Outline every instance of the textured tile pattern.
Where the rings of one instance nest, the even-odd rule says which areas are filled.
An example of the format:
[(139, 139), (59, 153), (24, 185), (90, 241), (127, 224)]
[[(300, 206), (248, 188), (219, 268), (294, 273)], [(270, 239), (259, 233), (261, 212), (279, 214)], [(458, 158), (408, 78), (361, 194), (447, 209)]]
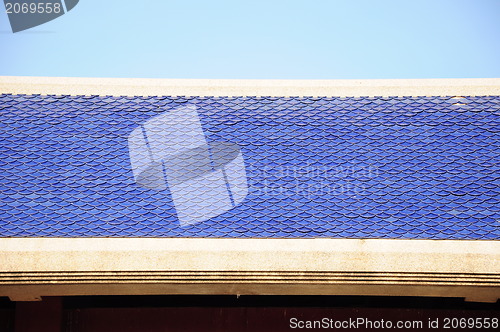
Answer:
[[(500, 96), (454, 98), (445, 97), (335, 98), (217, 97), (140, 97), (0, 95), (0, 201), (0, 237), (270, 237), (393, 238), (436, 239), (500, 239)], [(239, 146), (245, 160), (249, 191), (244, 201), (233, 209), (207, 221), (184, 227), (179, 225), (168, 190), (157, 191), (141, 187), (135, 183), (128, 154), (127, 138), (131, 131), (152, 117), (183, 105), (196, 105), (208, 141), (228, 141)]]

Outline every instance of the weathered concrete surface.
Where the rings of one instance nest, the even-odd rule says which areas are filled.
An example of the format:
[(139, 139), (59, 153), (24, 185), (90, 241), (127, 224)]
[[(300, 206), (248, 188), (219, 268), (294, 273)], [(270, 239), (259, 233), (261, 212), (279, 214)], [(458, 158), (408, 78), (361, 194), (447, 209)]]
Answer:
[(225, 80), (157, 79), (91, 78), (26, 77), (18, 77), (0, 76), (0, 93), (27, 94), (97, 95), (153, 96), (158, 95), (187, 96), (341, 96), (449, 96), (500, 95), (500, 78), (476, 79), (416, 79), (350, 80)]
[(13, 299), (28, 300), (50, 295), (159, 294), (319, 294), (447, 296), (465, 297), (479, 301), (496, 301), (500, 296), (500, 241), (372, 240), (338, 239), (199, 239), (107, 238), (70, 239), (52, 238), (2, 238), (0, 242), (0, 296), (9, 296)]

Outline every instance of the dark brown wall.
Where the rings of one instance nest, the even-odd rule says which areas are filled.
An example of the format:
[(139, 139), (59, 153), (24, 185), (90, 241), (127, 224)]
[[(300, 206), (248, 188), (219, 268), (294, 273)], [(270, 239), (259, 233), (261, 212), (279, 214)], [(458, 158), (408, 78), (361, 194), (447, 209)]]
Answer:
[[(362, 318), (375, 322), (422, 321), (423, 329), (404, 329), (408, 331), (448, 331), (456, 329), (443, 329), (444, 319), (500, 318), (500, 303), (493, 304), (467, 303), (461, 299), (398, 297), (309, 296), (217, 296), (93, 296), (91, 297), (45, 298), (40, 302), (10, 302), (4, 299), (0, 303), (0, 332), (58, 331), (79, 332), (109, 332), (204, 331), (241, 331), (245, 332), (286, 331), (322, 331), (335, 329), (307, 329), (291, 328), (291, 319), (296, 317), (297, 321), (320, 321), (324, 318), (340, 321), (347, 321)], [(435, 322), (437, 318), (440, 328), (428, 329), (429, 321)], [(484, 331), (497, 331), (492, 327), (488, 329), (474, 329)], [(355, 331), (366, 331), (371, 329), (359, 328)], [(396, 330), (380, 328), (376, 331)], [(342, 331), (350, 331), (355, 329), (342, 329)]]
[[(374, 323), (383, 319), (386, 323), (389, 319), (395, 324), (398, 320), (407, 321), (422, 321), (422, 329), (404, 329), (408, 331), (424, 331), (428, 330), (439, 331), (449, 331), (455, 329), (443, 329), (444, 317), (454, 318), (499, 317), (499, 311), (442, 310), (428, 309), (353, 308), (208, 308), (201, 308), (191, 307), (189, 308), (110, 308), (78, 309), (68, 312), (70, 324), (69, 331), (80, 332), (164, 332), (183, 331), (202, 332), (228, 331), (261, 332), (271, 331), (276, 332), (302, 330), (290, 327), (290, 319), (294, 317), (301, 320), (316, 320), (320, 321), (324, 318), (347, 321), (358, 318), (368, 319)], [(440, 328), (436, 329), (428, 328), (429, 320), (436, 321), (437, 318)], [(342, 331), (362, 331), (373, 330), (366, 328), (342, 329)], [(334, 329), (301, 329), (309, 331), (322, 331)], [(492, 332), (498, 329), (489, 328)], [(378, 330), (392, 330), (379, 328)]]

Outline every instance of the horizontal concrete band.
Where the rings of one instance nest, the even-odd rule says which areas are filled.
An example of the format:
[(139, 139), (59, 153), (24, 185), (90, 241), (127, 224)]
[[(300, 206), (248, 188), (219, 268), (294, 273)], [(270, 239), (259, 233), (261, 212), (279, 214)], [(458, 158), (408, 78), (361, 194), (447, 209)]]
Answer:
[(157, 283), (130, 283), (126, 284), (113, 283), (57, 284), (42, 284), (1, 286), (0, 296), (7, 296), (13, 301), (37, 301), (46, 296), (113, 295), (190, 295), (194, 294), (205, 295), (338, 295), (390, 296), (454, 297), (465, 298), (466, 301), (495, 303), (499, 297), (499, 286), (491, 287), (463, 286), (399, 284), (388, 285), (380, 284), (347, 283), (337, 284), (320, 284), (310, 283), (306, 284), (284, 283), (266, 284), (258, 283), (169, 283), (155, 282)]
[(113, 283), (118, 284), (149, 283), (202, 283), (225, 284), (239, 283), (282, 284), (286, 283), (293, 284), (356, 284), (399, 285), (405, 284), (416, 285), (479, 286), (500, 286), (500, 274), (465, 274), (443, 273), (403, 273), (389, 272), (383, 273), (355, 272), (304, 272), (300, 271), (290, 272), (254, 271), (249, 272), (227, 271), (194, 272), (190, 271), (168, 271), (160, 272), (156, 271), (128, 272), (124, 271), (110, 272), (103, 271), (91, 273), (72, 272), (14, 273), (0, 273), (0, 286), (7, 285), (59, 284), (90, 284), (101, 283), (106, 284)]
[[(149, 294), (190, 294), (194, 293), (223, 294), (339, 294), (339, 288), (353, 295), (384, 295), (459, 296), (482, 301), (493, 301), (500, 297), (500, 242), (494, 241), (374, 240), (336, 239), (207, 239), (105, 238), (71, 239), (49, 238), (2, 238), (0, 242), (0, 296), (9, 296), (14, 299), (32, 299), (46, 295), (135, 294), (137, 286)], [(378, 293), (385, 288), (389, 293)]]
[(0, 77), (0, 93), (25, 94), (86, 95), (143, 96), (167, 95), (172, 96), (340, 96), (452, 96), (500, 95), (500, 78), (478, 79), (400, 79), (378, 80), (224, 80), (158, 79), (92, 78), (23, 77)]
[(457, 241), (370, 239), (365, 240), (347, 239), (238, 239), (134, 238), (0, 238), (0, 272), (97, 271), (302, 271), (411, 272), (500, 274), (500, 241)]

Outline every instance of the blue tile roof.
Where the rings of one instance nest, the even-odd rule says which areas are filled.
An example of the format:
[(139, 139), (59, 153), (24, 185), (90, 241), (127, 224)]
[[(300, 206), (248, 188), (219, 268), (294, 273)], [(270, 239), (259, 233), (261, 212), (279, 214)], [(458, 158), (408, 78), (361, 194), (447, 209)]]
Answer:
[[(458, 97), (361, 97), (357, 98), (267, 97), (132, 97), (10, 95), (2, 94), (0, 98), (0, 200), (0, 237), (167, 237), (364, 238), (451, 239), (500, 239), (500, 96)], [(208, 142), (227, 141), (238, 145), (244, 158), (249, 192), (240, 204), (211, 219), (185, 226), (180, 225), (169, 189), (155, 190), (138, 185), (134, 179), (127, 140), (131, 132), (153, 117), (186, 105), (196, 106)]]

